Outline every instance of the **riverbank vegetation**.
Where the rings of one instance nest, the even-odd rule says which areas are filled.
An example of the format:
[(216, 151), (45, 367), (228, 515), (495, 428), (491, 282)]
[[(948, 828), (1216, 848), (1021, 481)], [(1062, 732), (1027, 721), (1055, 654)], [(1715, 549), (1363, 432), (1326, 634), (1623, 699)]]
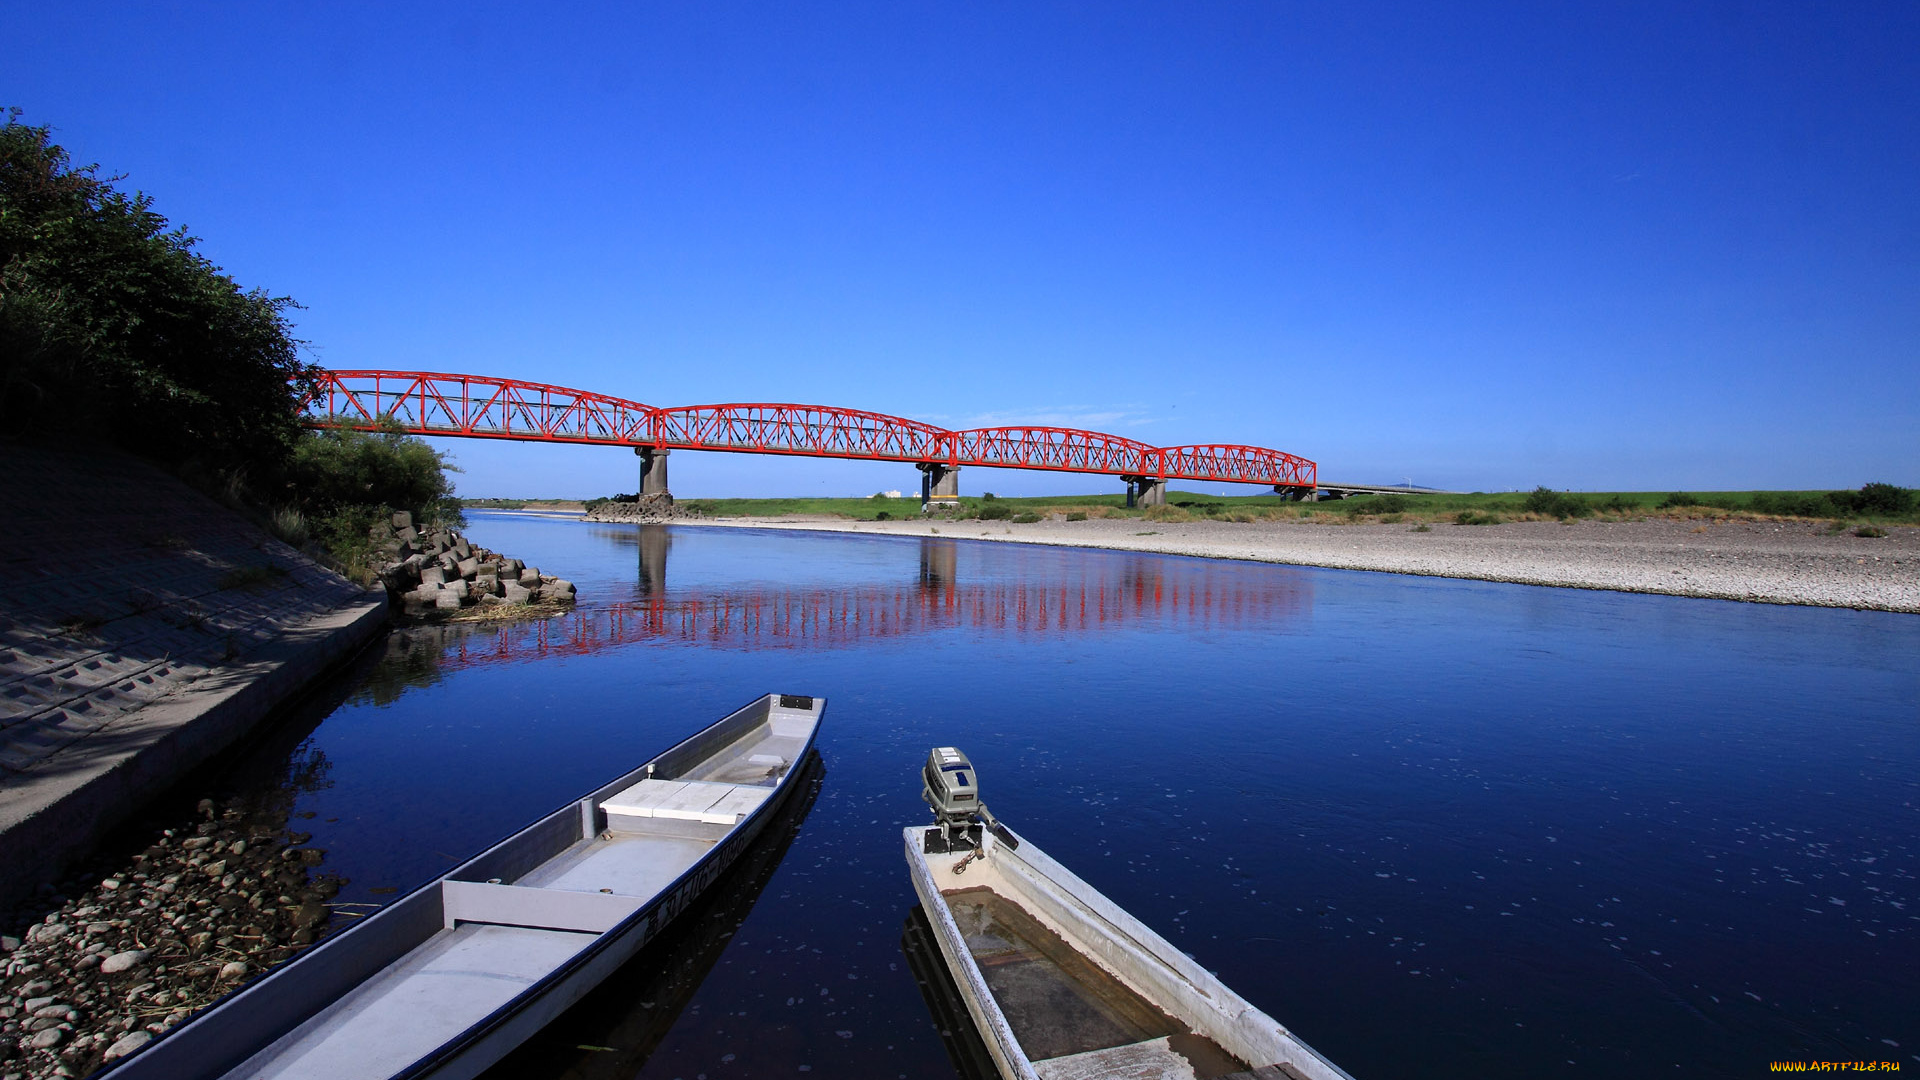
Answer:
[(299, 307), (291, 298), (243, 287), (195, 250), (198, 240), (154, 210), (151, 196), (120, 191), (97, 165), (75, 165), (47, 127), (24, 124), (16, 108), (0, 123), (0, 430), (6, 438), (35, 442), (115, 446), (159, 464), (298, 546), (315, 541), (345, 570), (365, 565), (370, 527), (400, 509), (427, 523), (459, 523), (444, 458), (422, 441), (397, 433), (309, 432), (301, 426), (300, 404), (316, 384), (287, 314)]
[[(1047, 518), (1126, 517), (1168, 522), (1203, 519), (1248, 523), (1259, 521), (1446, 523), (1480, 525), (1517, 521), (1597, 519), (1608, 520), (1727, 518), (1818, 520), (1840, 526), (1920, 525), (1920, 499), (1913, 490), (1879, 482), (1851, 491), (1626, 492), (1563, 492), (1541, 487), (1529, 492), (1445, 494), (1393, 492), (1305, 504), (1272, 494), (1230, 496), (1171, 490), (1165, 506), (1127, 509), (1124, 494), (1006, 498), (992, 494), (961, 496), (958, 508), (935, 513), (939, 517), (1023, 523)], [(685, 499), (677, 505), (695, 514), (724, 517), (828, 516), (855, 520), (895, 520), (921, 517), (919, 498), (857, 498)]]
[(298, 439), (297, 401), (311, 384), (312, 368), (300, 360), (288, 313), (299, 306), (290, 298), (244, 288), (194, 249), (198, 240), (154, 210), (150, 196), (120, 192), (96, 165), (75, 166), (47, 127), (20, 123), (18, 110), (9, 110), (0, 131), (0, 357), (0, 424), (10, 437), (115, 445), (219, 489), (259, 492), (273, 488)]
[(459, 471), (425, 441), (394, 430), (368, 433), (339, 427), (309, 431), (297, 440), (287, 467), (286, 505), (273, 512), (272, 529), (295, 546), (315, 540), (333, 560), (356, 577), (369, 579), (378, 549), (389, 537), (386, 527), (395, 511), (407, 511), (421, 527), (458, 527), (466, 524), (447, 473)]

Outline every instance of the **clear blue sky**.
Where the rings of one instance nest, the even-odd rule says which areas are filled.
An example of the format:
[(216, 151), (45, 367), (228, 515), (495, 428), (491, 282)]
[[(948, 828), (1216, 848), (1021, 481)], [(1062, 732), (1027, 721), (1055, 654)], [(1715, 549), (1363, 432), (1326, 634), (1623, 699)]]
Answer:
[[(0, 2), (9, 41), (0, 99), (144, 192), (239, 281), (300, 300), (299, 330), (323, 365), (466, 371), (542, 380), (664, 405), (775, 399), (870, 408), (953, 427), (1032, 421), (1092, 427), (1158, 444), (1246, 441), (1316, 458), (1323, 478), (1466, 488), (1706, 489), (1920, 484), (1920, 6), (1910, 2), (1543, 4), (841, 2), (563, 6)], [(634, 458), (625, 452), (449, 441), (466, 495), (587, 495), (634, 489)], [(855, 494), (917, 483), (910, 467), (677, 453), (672, 483), (678, 495)], [(1119, 491), (1117, 480), (971, 470), (965, 492)]]

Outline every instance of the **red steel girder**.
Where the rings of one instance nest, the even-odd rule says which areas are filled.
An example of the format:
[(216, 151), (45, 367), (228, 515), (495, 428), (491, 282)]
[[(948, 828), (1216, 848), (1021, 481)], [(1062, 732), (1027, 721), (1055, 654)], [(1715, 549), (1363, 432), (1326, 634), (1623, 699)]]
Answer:
[(472, 375), (417, 372), (354, 370), (319, 372), (319, 390), (304, 403), (310, 426), (344, 425), (366, 431), (394, 425), (408, 433), (540, 441), (638, 445), (645, 442), (655, 408), (636, 402), (550, 385)]
[(931, 425), (884, 414), (822, 406), (779, 403), (734, 403), (656, 410), (655, 444), (677, 448), (900, 461), (942, 460), (941, 440), (950, 433)]
[(1157, 448), (1123, 437), (1082, 430), (1050, 427), (997, 427), (954, 432), (956, 464), (1125, 475), (1155, 475), (1158, 467)]
[(1159, 448), (1119, 436), (1071, 428), (1016, 426), (953, 431), (891, 415), (825, 406), (784, 403), (737, 403), (665, 408), (558, 386), (474, 375), (374, 370), (320, 371), (314, 392), (302, 402), (309, 426), (343, 426), (363, 430), (395, 428), (411, 434), (790, 455), (1092, 473), (1169, 480), (1213, 481), (1310, 488), (1318, 480), (1315, 462), (1281, 451), (1229, 443)]

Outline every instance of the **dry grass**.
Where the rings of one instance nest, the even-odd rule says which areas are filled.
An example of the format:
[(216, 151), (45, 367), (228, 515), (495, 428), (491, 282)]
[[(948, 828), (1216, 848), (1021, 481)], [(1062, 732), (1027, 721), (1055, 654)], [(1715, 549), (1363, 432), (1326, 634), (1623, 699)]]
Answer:
[(456, 613), (445, 616), (442, 621), (494, 623), (551, 618), (573, 610), (574, 603), (562, 601), (542, 601), (537, 603), (523, 604), (484, 604), (461, 609)]

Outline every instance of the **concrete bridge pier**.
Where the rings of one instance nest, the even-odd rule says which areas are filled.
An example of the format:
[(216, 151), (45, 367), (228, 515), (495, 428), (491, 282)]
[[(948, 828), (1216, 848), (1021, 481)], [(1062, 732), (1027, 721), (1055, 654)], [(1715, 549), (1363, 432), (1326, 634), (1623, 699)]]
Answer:
[(939, 508), (950, 508), (959, 506), (958, 479), (959, 467), (930, 462), (920, 462), (917, 466), (922, 473), (921, 496), (923, 513)]
[(650, 496), (663, 497), (665, 502), (672, 503), (668, 482), (668, 449), (644, 446), (635, 448), (634, 452), (640, 459), (640, 477), (638, 494), (643, 498)]
[(1166, 480), (1150, 477), (1129, 475), (1121, 477), (1127, 483), (1127, 497), (1126, 504), (1127, 508), (1161, 506), (1166, 504), (1167, 484)]
[(1275, 484), (1273, 489), (1275, 493), (1283, 496), (1293, 501), (1300, 501), (1315, 502), (1319, 501), (1319, 493), (1317, 488)]

